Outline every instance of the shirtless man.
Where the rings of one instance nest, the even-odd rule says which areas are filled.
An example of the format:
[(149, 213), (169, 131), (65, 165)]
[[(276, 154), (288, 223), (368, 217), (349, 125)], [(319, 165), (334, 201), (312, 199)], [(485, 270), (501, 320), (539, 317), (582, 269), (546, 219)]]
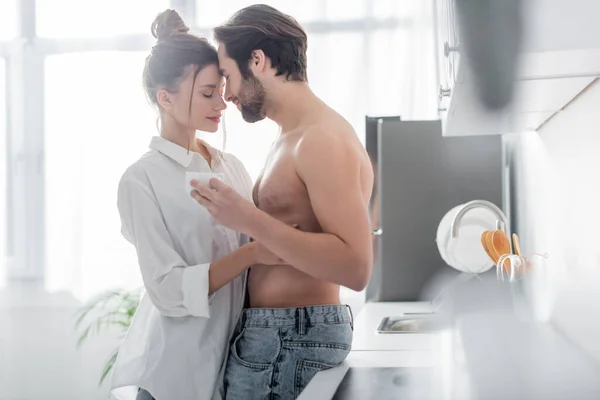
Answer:
[(373, 184), (373, 171), (367, 154), (350, 124), (314, 94), (307, 83), (306, 59), (307, 35), (294, 19), (269, 6), (255, 5), (239, 11), (225, 24), (215, 29), (220, 67), (226, 79), (225, 99), (235, 104), (247, 122), (255, 122), (268, 117), (280, 126), (281, 132), (272, 147), (263, 171), (254, 188), (255, 207), (222, 182), (212, 179), (209, 188), (197, 184), (195, 197), (221, 224), (246, 234), (262, 244), (287, 263), (279, 266), (253, 266), (249, 272), (248, 285), (250, 307), (243, 314), (238, 334), (232, 343), (225, 376), (226, 399), (289, 399), (297, 397), (316, 373), (341, 363), (349, 353), (352, 339), (351, 316), (346, 306), (340, 305), (339, 290), (341, 285), (360, 292), (367, 285), (372, 267), (372, 245), (368, 206)]

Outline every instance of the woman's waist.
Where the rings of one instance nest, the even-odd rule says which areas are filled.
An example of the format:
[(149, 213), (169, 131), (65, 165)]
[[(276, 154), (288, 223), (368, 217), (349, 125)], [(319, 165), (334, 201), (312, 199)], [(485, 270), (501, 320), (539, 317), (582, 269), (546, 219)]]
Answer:
[(184, 347), (188, 346), (197, 349), (211, 346), (220, 341), (226, 343), (228, 334), (233, 330), (232, 321), (235, 315), (239, 313), (241, 302), (233, 302), (228, 295), (235, 280), (222, 288), (223, 292), (218, 292), (210, 299), (211, 313), (211, 318), (191, 316), (173, 317), (162, 315), (152, 302), (149, 295), (145, 294), (141, 301), (124, 340), (122, 347), (128, 345), (139, 347), (152, 347), (156, 348), (163, 346)]

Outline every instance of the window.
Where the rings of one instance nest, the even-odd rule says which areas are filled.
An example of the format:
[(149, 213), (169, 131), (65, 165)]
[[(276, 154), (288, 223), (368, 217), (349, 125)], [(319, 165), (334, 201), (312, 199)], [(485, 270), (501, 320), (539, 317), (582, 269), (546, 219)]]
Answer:
[[(229, 105), (225, 113), (226, 135), (226, 151), (236, 155), (245, 166), (253, 180), (257, 179), (264, 165), (265, 160), (271, 145), (275, 138), (278, 132), (278, 128), (276, 124), (271, 121), (266, 119), (260, 122), (252, 124), (248, 124), (242, 119), (241, 115), (234, 106)], [(214, 138), (210, 135), (205, 138), (207, 142), (220, 148), (222, 143), (221, 138)]]
[(105, 37), (129, 34), (148, 34), (150, 25), (155, 16), (169, 7), (169, 0), (104, 0), (100, 1), (64, 0), (36, 0), (37, 32), (39, 36), (53, 38), (82, 38)]
[(406, 5), (403, 3), (396, 0), (373, 0), (373, 16), (377, 18), (389, 18), (387, 17), (398, 15), (397, 10), (399, 8), (404, 8)]
[(0, 287), (4, 286), (5, 281), (7, 254), (6, 247), (7, 243), (6, 239), (7, 235), (6, 217), (7, 213), (6, 201), (7, 187), (6, 189), (7, 165), (7, 151), (6, 147), (7, 141), (6, 131), (7, 126), (6, 115), (6, 97), (5, 60), (0, 58)]
[(325, 0), (325, 19), (331, 21), (338, 21), (363, 19), (366, 15), (366, 0), (345, 0), (342, 7), (338, 0)]
[(46, 153), (45, 162), (46, 214), (46, 287), (51, 291), (70, 288), (78, 297), (88, 297), (105, 288), (125, 286), (140, 282), (134, 248), (120, 236), (120, 221), (116, 205), (117, 185), (124, 170), (147, 150), (151, 137), (157, 134), (156, 113), (146, 100), (141, 83), (146, 52), (92, 52), (50, 56), (45, 64), (45, 133)]
[(307, 58), (308, 58), (308, 76), (311, 87), (324, 101), (341, 114), (353, 125), (358, 135), (362, 138), (364, 134), (362, 127), (364, 120), (364, 111), (368, 102), (367, 94), (369, 85), (369, 79), (371, 71), (364, 62), (365, 56), (364, 48), (365, 42), (365, 36), (363, 32), (339, 32), (312, 34), (308, 37), (309, 42)]
[(248, 6), (258, 3), (266, 4), (276, 8), (292, 16), (300, 22), (310, 22), (318, 18), (323, 12), (323, 1), (319, 0), (305, 0), (301, 1), (277, 0), (268, 0), (261, 2), (247, 0), (213, 1), (196, 0), (196, 24), (205, 29), (211, 29), (215, 26), (224, 22), (232, 16), (236, 11)]
[[(7, 191), (13, 189), (16, 199), (31, 198), (28, 188), (40, 186), (45, 190), (39, 201), (31, 201), (32, 209), (21, 207), (12, 227), (20, 235), (13, 235), (15, 248), (10, 273), (11, 279), (42, 279), (48, 291), (67, 290), (83, 301), (104, 289), (138, 286), (141, 282), (135, 249), (121, 237), (116, 200), (117, 185), (124, 170), (146, 151), (151, 137), (157, 133), (157, 113), (145, 98), (141, 82), (144, 59), (151, 48), (150, 24), (158, 12), (174, 7), (194, 31), (210, 35), (210, 29), (227, 20), (235, 11), (257, 2), (246, 0), (214, 1), (190, 0), (114, 0), (96, 1), (66, 0), (40, 0), (23, 2), (1, 0), (0, 8), (0, 173), (6, 175), (7, 159), (30, 163), (26, 174), (8, 176), (11, 180), (0, 179), (0, 262), (5, 263), (6, 247), (5, 222), (6, 200)], [(420, 0), (350, 0), (343, 2), (336, 0), (265, 0), (269, 4), (295, 17), (304, 27), (308, 35), (308, 77), (313, 90), (352, 124), (360, 138), (364, 137), (364, 115), (401, 115), (405, 118), (435, 118), (436, 98), (430, 14), (431, 3)], [(245, 123), (235, 108), (230, 106), (225, 115), (227, 139), (226, 149), (240, 158), (254, 179), (258, 177), (270, 147), (278, 132), (276, 124), (267, 120), (254, 124)], [(27, 88), (29, 96), (41, 102), (28, 101), (6, 108), (5, 65), (10, 65), (11, 87)], [(222, 148), (224, 136), (219, 133), (203, 136), (212, 144)], [(35, 33), (27, 25), (33, 11), (36, 15)], [(0, 264), (0, 286), (6, 273), (5, 265)], [(18, 143), (10, 148), (16, 154), (7, 154), (6, 143)], [(36, 229), (38, 220), (44, 220), (44, 230)], [(22, 120), (40, 115), (44, 120)], [(25, 255), (39, 254), (40, 260)], [(16, 128), (7, 130), (6, 121)], [(24, 205), (17, 199), (12, 206)], [(19, 28), (23, 23), (26, 29), (20, 33)]]
[(17, 14), (16, 9), (17, 5), (16, 0), (2, 0), (0, 6), (0, 42), (12, 39), (16, 36), (17, 32), (17, 20), (16, 16)]
[(431, 9), (429, 5), (424, 6), (423, 1), (413, 0), (398, 1), (396, 0), (372, 0), (372, 16), (379, 19), (386, 19), (393, 18), (402, 20), (413, 21), (422, 18), (429, 18)]
[[(435, 73), (435, 65), (434, 54), (431, 50), (429, 37), (424, 34), (417, 34), (413, 31), (404, 29), (397, 29), (389, 31), (380, 30), (373, 33), (369, 38), (367, 56), (370, 74), (368, 80), (366, 113), (370, 115), (400, 115), (415, 119), (436, 119), (434, 104), (436, 100)], [(385, 54), (385, 62), (381, 62)]]

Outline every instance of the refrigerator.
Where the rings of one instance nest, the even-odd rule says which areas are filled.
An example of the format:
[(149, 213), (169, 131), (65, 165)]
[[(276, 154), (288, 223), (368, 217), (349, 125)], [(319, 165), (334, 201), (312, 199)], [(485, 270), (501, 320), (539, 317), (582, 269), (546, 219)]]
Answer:
[(438, 226), (443, 216), (454, 207), (474, 199), (488, 200), (503, 209), (503, 189), (506, 178), (502, 141), (499, 135), (481, 136), (443, 137), (440, 120), (426, 121), (404, 121), (399, 117), (373, 117), (367, 116), (365, 122), (366, 131), (365, 142), (375, 173), (375, 184), (369, 208), (371, 215), (373, 233), (374, 263), (371, 279), (366, 289), (366, 301), (404, 301), (431, 300), (434, 293), (428, 290), (430, 282), (441, 273), (450, 275), (459, 273), (444, 263), (439, 253), (435, 239)]

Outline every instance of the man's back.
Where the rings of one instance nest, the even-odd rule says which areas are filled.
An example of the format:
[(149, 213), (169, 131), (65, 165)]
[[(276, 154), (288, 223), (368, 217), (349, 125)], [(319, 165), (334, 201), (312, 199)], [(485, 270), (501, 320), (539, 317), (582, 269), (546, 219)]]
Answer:
[[(298, 168), (299, 163), (312, 162), (305, 157), (327, 157), (327, 153), (336, 152), (344, 157), (348, 163), (358, 165), (359, 174), (343, 178), (352, 180), (360, 187), (366, 210), (373, 183), (373, 172), (368, 156), (350, 124), (336, 112), (320, 102), (317, 112), (307, 116), (299, 116), (302, 121), (297, 128), (288, 132), (282, 132), (274, 143), (262, 173), (255, 185), (253, 195), (257, 207), (280, 221), (306, 232), (323, 233), (332, 233), (322, 227), (322, 223), (316, 215), (311, 200), (315, 195), (305, 183), (299, 173)], [(315, 278), (289, 265), (279, 266), (256, 266), (251, 269), (249, 283), (250, 306), (272, 308), (327, 304), (339, 304), (339, 285)], [(308, 142), (316, 144), (318, 154), (299, 151), (299, 147)], [(326, 209), (320, 212), (334, 213), (334, 202), (320, 205)], [(324, 167), (320, 173), (327, 175), (335, 171)], [(352, 215), (347, 215), (347, 224), (352, 225)]]

